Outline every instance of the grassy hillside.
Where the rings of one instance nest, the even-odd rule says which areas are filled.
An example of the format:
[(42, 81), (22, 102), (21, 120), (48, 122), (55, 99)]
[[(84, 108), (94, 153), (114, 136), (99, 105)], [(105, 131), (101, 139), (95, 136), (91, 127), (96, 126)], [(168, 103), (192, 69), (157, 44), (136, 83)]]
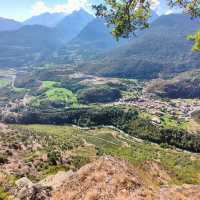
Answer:
[[(134, 165), (142, 167), (144, 163), (150, 160), (159, 162), (162, 167), (167, 170), (169, 174), (173, 175), (172, 182), (175, 183), (199, 183), (199, 179), (196, 178), (200, 172), (199, 162), (199, 158), (191, 159), (190, 155), (185, 154), (176, 152), (172, 150), (166, 150), (154, 145), (140, 143), (136, 142), (126, 135), (122, 135), (116, 131), (111, 129), (104, 128), (89, 130), (83, 130), (76, 128), (59, 126), (43, 125), (35, 125), (21, 126), (22, 125), (14, 127), (19, 131), (19, 134), (27, 132), (27, 131), (32, 134), (37, 135), (42, 138), (45, 137), (55, 141), (55, 143), (51, 143), (51, 141), (47, 140), (50, 146), (56, 146), (62, 149), (71, 149), (75, 156), (71, 163), (79, 168), (85, 163), (81, 161), (91, 160), (93, 156), (103, 155), (103, 154), (115, 156), (119, 157), (123, 159), (127, 160)], [(93, 144), (93, 146), (79, 146), (82, 140), (86, 140), (89, 144)], [(75, 160), (79, 157), (82, 159)]]
[[(70, 170), (76, 171), (91, 161), (95, 162), (101, 156), (113, 156), (116, 161), (119, 158), (128, 162), (125, 166), (133, 167), (137, 173), (131, 174), (132, 179), (136, 174), (140, 176), (140, 180), (148, 186), (159, 188), (169, 186), (187, 184), (200, 184), (199, 175), (200, 177), (200, 159), (198, 155), (186, 153), (168, 149), (163, 149), (156, 145), (141, 142), (127, 135), (110, 128), (102, 128), (82, 129), (77, 127), (48, 125), (13, 125), (5, 129), (0, 131), (0, 138), (4, 145), (0, 145), (0, 156), (3, 151), (5, 163), (0, 162), (0, 180), (1, 184), (0, 189), (0, 197), (4, 200), (9, 199), (9, 194), (13, 193), (13, 189), (16, 188), (15, 181), (25, 176), (30, 180), (37, 183), (42, 180), (46, 179), (54, 180), (54, 176), (59, 172), (63, 175)], [(97, 174), (97, 170), (91, 169), (92, 175), (94, 170), (97, 175), (90, 179), (91, 183), (99, 183), (98, 180), (102, 180), (101, 175)], [(123, 182), (129, 189), (132, 182)], [(82, 173), (85, 181), (88, 176), (86, 173)], [(102, 168), (102, 162), (98, 165), (98, 169)], [(121, 170), (125, 163), (119, 166)], [(115, 170), (111, 174), (117, 175)], [(116, 185), (119, 185), (119, 177)], [(84, 181), (81, 179), (81, 183)]]
[(30, 107), (43, 109), (47, 108), (56, 107), (56, 108), (63, 107), (73, 107), (79, 104), (76, 96), (73, 93), (73, 92), (67, 89), (60, 87), (60, 84), (56, 82), (50, 81), (43, 81), (42, 84), (41, 89), (40, 87), (37, 93), (39, 93), (35, 96), (34, 96), (29, 104)]
[(192, 115), (196, 122), (197, 121), (200, 125), (200, 111), (195, 111)]

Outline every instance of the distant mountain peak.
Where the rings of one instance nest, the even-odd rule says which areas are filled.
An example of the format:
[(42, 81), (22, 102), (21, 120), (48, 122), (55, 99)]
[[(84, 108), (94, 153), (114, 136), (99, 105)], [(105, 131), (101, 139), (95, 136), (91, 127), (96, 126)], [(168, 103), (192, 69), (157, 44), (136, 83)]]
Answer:
[(16, 21), (12, 19), (8, 19), (6, 18), (0, 17), (0, 31), (7, 31), (19, 29), (22, 25), (21, 23)]
[(41, 25), (51, 27), (57, 26), (55, 25), (60, 22), (65, 16), (65, 14), (63, 13), (51, 13), (47, 12), (36, 16), (34, 16), (30, 18), (25, 21), (24, 20), (24, 25)]
[(63, 33), (66, 37), (67, 40), (69, 41), (78, 35), (83, 28), (90, 22), (94, 19), (94, 17), (86, 11), (83, 9), (79, 9), (81, 10), (75, 11), (69, 15), (66, 16), (57, 24), (56, 29)]

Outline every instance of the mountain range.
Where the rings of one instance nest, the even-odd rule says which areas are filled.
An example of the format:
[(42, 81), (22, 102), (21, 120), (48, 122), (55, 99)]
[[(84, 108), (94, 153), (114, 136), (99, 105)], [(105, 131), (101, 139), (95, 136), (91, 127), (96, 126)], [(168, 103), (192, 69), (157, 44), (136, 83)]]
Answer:
[(62, 19), (56, 26), (56, 28), (64, 37), (66, 41), (69, 41), (78, 35), (83, 28), (91, 21), (95, 18), (84, 10), (82, 9), (78, 10), (80, 11), (75, 11), (71, 14)]
[[(0, 32), (0, 67), (17, 67), (24, 66), (32, 64), (36, 64), (42, 60), (47, 60), (53, 51), (65, 44), (77, 35), (78, 35), (82, 28), (88, 24), (93, 18), (90, 14), (83, 10), (79, 10), (81, 11), (76, 11), (69, 15), (65, 16), (61, 14), (50, 14), (46, 13), (30, 19), (24, 22), (24, 24), (31, 24), (29, 25), (23, 25), (23, 23), (17, 23), (19, 27), (8, 25), (4, 28), (3, 24), (7, 22), (7, 20), (3, 20), (0, 24), (0, 29), (5, 30)], [(61, 20), (55, 24), (59, 17)], [(49, 27), (54, 25), (54, 27)]]
[(37, 16), (34, 16), (28, 19), (23, 22), (24, 25), (40, 25), (50, 27), (55, 27), (57, 24), (58, 23), (65, 17), (66, 17), (64, 13), (44, 13)]
[[(112, 36), (111, 32), (111, 28), (109, 28), (104, 20), (99, 18), (95, 18), (84, 27), (77, 36), (73, 38), (73, 39), (57, 52), (57, 60), (62, 63), (69, 62), (73, 62), (74, 58), (75, 62), (86, 59), (95, 57), (99, 55), (100, 54), (104, 53), (121, 46), (129, 42), (129, 40), (127, 39), (119, 39), (119, 41), (118, 41)], [(158, 18), (158, 15), (153, 10), (152, 13), (150, 20), (150, 24)]]
[(11, 19), (8, 19), (0, 17), (0, 31), (10, 30), (14, 30), (19, 29), (22, 25), (21, 23)]
[(198, 20), (192, 20), (188, 17), (180, 14), (163, 15), (152, 23), (151, 27), (142, 33), (127, 44), (122, 47), (113, 50), (98, 57), (98, 59), (84, 61), (81, 65), (81, 70), (90, 73), (107, 76), (125, 77), (134, 78), (156, 78), (160, 76), (165, 76), (174, 73), (178, 73), (194, 68), (199, 68), (200, 58), (198, 54), (191, 51), (192, 43), (186, 39), (187, 35), (193, 33), (200, 28), (200, 24)]
[[(123, 39), (118, 42), (111, 36), (110, 31), (102, 19), (95, 18), (82, 9), (64, 17), (62, 14), (50, 14), (46, 13), (30, 19), (23, 23), (32, 23), (32, 25), (25, 25), (15, 22), (19, 27), (10, 26), (8, 31), (0, 31), (0, 67), (19, 67), (33, 65), (40, 63), (44, 63), (52, 62), (57, 64), (60, 63), (64, 64), (69, 63), (78, 64), (79, 70), (91, 74), (107, 76), (137, 78), (147, 79), (156, 78), (162, 76), (169, 76), (192, 69), (199, 69), (200, 57), (191, 51), (192, 43), (186, 40), (187, 35), (193, 33), (200, 28), (200, 24), (198, 20), (192, 20), (188, 17), (180, 14), (176, 14), (164, 15), (159, 17), (153, 13), (151, 20), (151, 28), (137, 33), (137, 37), (127, 40)], [(3, 29), (3, 23), (0, 23), (0, 30)], [(52, 22), (52, 24), (46, 23), (46, 20)], [(61, 18), (57, 23), (55, 21)]]
[[(101, 53), (103, 53), (120, 46), (124, 44), (127, 40), (120, 40), (118, 43), (112, 36), (109, 29), (108, 28), (105, 24), (103, 20), (101, 19), (96, 18), (89, 23), (83, 28), (79, 34), (68, 43), (57, 51), (57, 56), (56, 60), (60, 61), (59, 62), (59, 63), (74, 62), (80, 61), (97, 56)], [(53, 60), (55, 60), (54, 57)]]
[(59, 47), (62, 43), (60, 36), (56, 30), (48, 27), (38, 25), (30, 26), (27, 25), (17, 30), (13, 31), (0, 31), (0, 67), (17, 67), (27, 65), (34, 63), (38, 63), (44, 57), (46, 59), (52, 50)]

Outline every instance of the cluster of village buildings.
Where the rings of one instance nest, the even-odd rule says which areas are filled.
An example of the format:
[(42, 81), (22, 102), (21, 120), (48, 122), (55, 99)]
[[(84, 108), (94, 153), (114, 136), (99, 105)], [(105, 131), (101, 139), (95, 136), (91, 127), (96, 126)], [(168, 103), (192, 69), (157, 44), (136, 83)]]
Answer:
[(27, 95), (25, 95), (23, 99), (17, 99), (13, 101), (8, 101), (10, 102), (3, 107), (1, 107), (0, 111), (1, 115), (2, 115), (6, 114), (4, 115), (14, 112), (19, 112), (20, 110), (25, 108), (30, 101), (31, 99), (31, 97)]
[[(161, 117), (167, 114), (175, 119), (179, 120), (183, 120), (185, 121), (190, 120), (191, 117), (193, 112), (197, 110), (200, 110), (200, 99), (194, 99), (186, 100), (182, 99), (166, 100), (159, 99), (152, 96), (148, 94), (144, 94), (139, 97), (130, 99), (121, 99), (117, 102), (111, 104), (114, 105), (124, 105), (133, 106), (137, 107), (146, 112), (153, 115), (154, 116)], [(32, 98), (26, 94), (25, 97), (22, 99), (9, 102), (5, 107), (1, 109), (1, 113), (17, 112), (20, 108), (25, 108)]]
[(151, 96), (147, 95), (143, 95), (139, 97), (134, 99), (122, 99), (115, 103), (115, 105), (120, 105), (118, 104), (133, 106), (139, 107), (141, 109), (150, 114), (160, 117), (167, 114), (168, 115), (176, 119), (188, 121), (190, 119), (193, 112), (197, 110), (200, 110), (200, 100), (198, 99), (186, 100), (182, 99), (166, 100), (156, 99)]

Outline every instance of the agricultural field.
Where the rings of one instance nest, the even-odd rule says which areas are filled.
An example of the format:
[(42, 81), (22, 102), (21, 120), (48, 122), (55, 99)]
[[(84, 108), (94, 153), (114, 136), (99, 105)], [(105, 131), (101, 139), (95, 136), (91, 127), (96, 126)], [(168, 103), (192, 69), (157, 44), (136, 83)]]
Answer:
[(45, 90), (54, 89), (52, 88), (57, 87), (61, 84), (59, 82), (51, 81), (42, 81), (42, 89)]
[(7, 86), (9, 83), (9, 81), (4, 79), (1, 79), (0, 82), (0, 88)]
[(2, 88), (10, 85), (11, 87), (12, 83), (13, 79), (14, 79), (15, 75), (16, 72), (12, 70), (0, 70), (0, 88)]
[(34, 107), (51, 107), (73, 107), (78, 105), (78, 101), (76, 95), (71, 91), (65, 88), (62, 88), (60, 83), (59, 82), (51, 81), (42, 81), (42, 85), (38, 88), (38, 94), (32, 98), (31, 102), (30, 102), (29, 106)]

